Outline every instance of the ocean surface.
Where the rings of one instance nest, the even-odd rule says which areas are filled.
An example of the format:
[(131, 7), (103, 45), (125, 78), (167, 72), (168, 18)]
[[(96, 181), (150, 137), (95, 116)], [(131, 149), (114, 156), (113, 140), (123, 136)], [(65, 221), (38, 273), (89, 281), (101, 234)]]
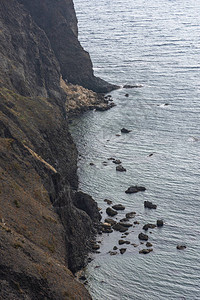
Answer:
[[(106, 112), (89, 111), (72, 121), (71, 130), (80, 154), (78, 171), (80, 183), (80, 189), (92, 195), (102, 209), (103, 221), (106, 216), (105, 210), (109, 206), (104, 202), (105, 198), (112, 200), (114, 204), (122, 203), (127, 209), (117, 215), (118, 220), (124, 216), (126, 212), (135, 211), (137, 215), (130, 222), (138, 221), (140, 224), (130, 228), (126, 239), (132, 244), (119, 246), (118, 241), (122, 235), (117, 232), (96, 237), (101, 243), (100, 253), (92, 256), (93, 260), (86, 268), (87, 286), (94, 300), (137, 300), (200, 299), (200, 92), (200, 0), (118, 0), (114, 1), (104, 0), (74, 0), (79, 24), (79, 39), (84, 48), (90, 53), (96, 75), (108, 81), (122, 86), (126, 84), (138, 85), (138, 88), (117, 90), (111, 93), (113, 99), (117, 106)], [(138, 251), (147, 247), (137, 239), (145, 223), (156, 223), (156, 219), (163, 219), (164, 227), (152, 229), (148, 232), (149, 240), (153, 245), (153, 251), (145, 256)], [(125, 194), (125, 190), (132, 184), (146, 186), (146, 191), (131, 195)], [(127, 172), (116, 172), (116, 165), (109, 160), (110, 157), (120, 159)], [(112, 256), (108, 253), (115, 245), (119, 248), (127, 248), (126, 253)], [(145, 199), (158, 205), (156, 210), (143, 209)], [(121, 134), (120, 130), (124, 127), (132, 131), (128, 134)], [(186, 249), (181, 251), (176, 249), (178, 244), (187, 245)], [(134, 248), (133, 243), (139, 246)], [(129, 97), (124, 96), (128, 93)]]

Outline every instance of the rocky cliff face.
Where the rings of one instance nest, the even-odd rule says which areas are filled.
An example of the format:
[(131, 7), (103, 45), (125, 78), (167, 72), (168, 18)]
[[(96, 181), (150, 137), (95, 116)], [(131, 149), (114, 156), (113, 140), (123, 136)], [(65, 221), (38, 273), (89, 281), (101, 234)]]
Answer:
[(82, 85), (87, 88), (101, 93), (110, 91), (117, 87), (106, 82), (99, 78), (94, 76), (91, 59), (88, 53), (83, 49), (78, 40), (78, 36), (77, 21), (72, 0), (31, 0), (17, 0), (24, 5), (38, 26), (44, 30), (51, 44), (51, 46), (60, 64), (61, 72), (63, 79), (67, 79), (70, 83)]
[[(0, 209), (0, 299), (90, 299), (88, 292), (81, 284), (74, 280), (72, 273), (83, 266), (95, 233), (95, 225), (100, 219), (97, 206), (93, 200), (84, 195), (77, 194), (78, 181), (76, 171), (77, 151), (69, 132), (66, 120), (65, 100), (66, 96), (60, 86), (61, 75), (71, 76), (69, 65), (63, 60), (64, 48), (57, 48), (58, 35), (67, 33), (74, 38), (69, 42), (78, 46), (84, 52), (77, 40), (77, 27), (72, 1), (34, 1), (12, 0), (6, 1), (0, 0)], [(85, 81), (84, 74), (75, 69), (72, 73), (72, 77)], [(68, 58), (73, 61), (75, 57), (70, 55), (70, 51), (66, 50)], [(88, 55), (84, 53), (87, 61), (91, 63)], [(48, 26), (53, 28), (53, 32), (47, 30)], [(85, 69), (87, 64), (83, 63)]]

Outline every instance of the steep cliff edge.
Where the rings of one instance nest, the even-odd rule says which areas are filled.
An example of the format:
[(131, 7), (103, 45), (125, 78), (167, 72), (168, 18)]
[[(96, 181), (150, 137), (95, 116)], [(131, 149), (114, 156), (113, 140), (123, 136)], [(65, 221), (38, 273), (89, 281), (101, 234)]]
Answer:
[[(95, 232), (95, 224), (99, 221), (100, 217), (96, 203), (86, 197), (81, 197), (81, 206), (77, 199), (77, 191), (78, 181), (76, 171), (77, 151), (69, 132), (66, 120), (65, 100), (66, 96), (60, 87), (60, 65), (46, 33), (37, 25), (25, 7), (16, 0), (5, 1), (1, 0), (0, 5), (0, 299), (91, 299), (86, 289), (74, 279), (72, 273), (84, 266), (86, 256), (91, 246)], [(88, 201), (93, 203), (92, 208), (93, 214), (88, 208)], [(51, 6), (54, 1), (50, 1), (47, 5)], [(33, 3), (38, 3), (30, 0), (25, 2)], [(76, 26), (70, 28), (76, 32)]]
[(73, 84), (78, 84), (84, 87), (100, 93), (106, 93), (118, 87), (107, 82), (99, 78), (94, 76), (92, 64), (89, 54), (83, 49), (78, 40), (78, 36), (77, 21), (72, 0), (31, 0), (17, 0), (23, 4), (30, 13), (33, 19), (38, 25), (38, 26), (44, 30), (49, 40), (57, 58), (60, 64), (62, 78)]

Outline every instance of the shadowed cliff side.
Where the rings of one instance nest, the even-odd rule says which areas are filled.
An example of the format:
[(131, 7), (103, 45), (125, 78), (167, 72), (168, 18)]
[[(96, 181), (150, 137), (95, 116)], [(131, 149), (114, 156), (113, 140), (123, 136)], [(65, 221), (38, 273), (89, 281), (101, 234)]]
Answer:
[[(84, 266), (86, 257), (96, 231), (94, 226), (100, 219), (97, 206), (94, 201), (83, 197), (81, 206), (75, 202), (78, 183), (76, 171), (77, 167), (77, 151), (69, 132), (66, 120), (65, 101), (66, 96), (60, 87), (60, 67), (45, 33), (32, 19), (29, 13), (16, 0), (4, 1), (0, 0), (0, 7), (0, 169), (0, 299), (7, 299), (91, 299), (86, 289), (74, 279), (72, 273)], [(92, 204), (92, 212), (86, 210), (88, 201)]]
[(57, 58), (60, 64), (61, 72), (63, 79), (67, 79), (71, 83), (81, 85), (96, 92), (105, 93), (117, 88), (119, 88), (99, 78), (94, 76), (92, 63), (89, 54), (83, 49), (78, 40), (78, 36), (77, 21), (72, 0), (62, 0), (58, 1), (54, 0), (17, 0), (23, 4), (30, 13), (32, 17), (39, 27), (43, 29), (47, 35)]

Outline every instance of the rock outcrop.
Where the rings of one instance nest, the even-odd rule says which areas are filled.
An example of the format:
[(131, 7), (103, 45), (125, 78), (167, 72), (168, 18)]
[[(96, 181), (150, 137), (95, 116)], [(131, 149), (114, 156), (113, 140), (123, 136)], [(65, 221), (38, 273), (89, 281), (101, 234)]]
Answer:
[(61, 76), (71, 82), (78, 83), (98, 91), (104, 91), (111, 90), (112, 86), (94, 77), (89, 56), (81, 47), (77, 38), (77, 23), (72, 1), (68, 0), (55, 1), (20, 0), (0, 1), (0, 208), (0, 299), (91, 299), (86, 289), (74, 279), (73, 273), (85, 265), (87, 253), (92, 247), (96, 231), (94, 224), (99, 222), (99, 214), (98, 209), (92, 198), (86, 198), (83, 203), (77, 190), (78, 185), (77, 170), (77, 151), (68, 129), (65, 104), (66, 96), (60, 86), (60, 80)]

